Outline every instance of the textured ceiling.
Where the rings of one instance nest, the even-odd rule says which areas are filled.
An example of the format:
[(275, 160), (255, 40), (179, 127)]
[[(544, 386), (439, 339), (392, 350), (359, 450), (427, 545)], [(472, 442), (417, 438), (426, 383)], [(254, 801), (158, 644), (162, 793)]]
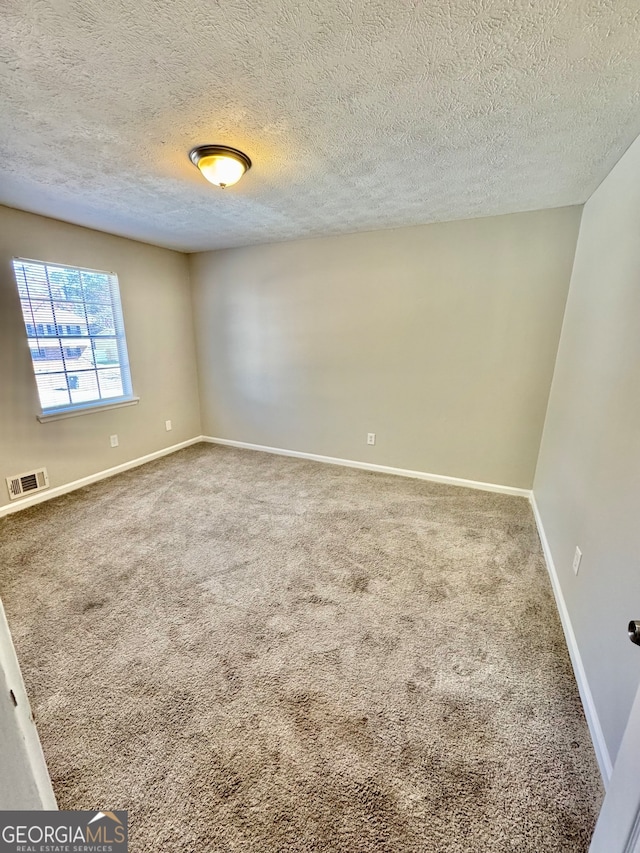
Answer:
[[(175, 248), (195, 250), (528, 210), (584, 202), (640, 130), (640, 4), (633, 0), (276, 0), (2, 0), (0, 16), (0, 203)], [(191, 146), (219, 142), (243, 149), (255, 164), (238, 186), (222, 191), (207, 184), (186, 157)]]

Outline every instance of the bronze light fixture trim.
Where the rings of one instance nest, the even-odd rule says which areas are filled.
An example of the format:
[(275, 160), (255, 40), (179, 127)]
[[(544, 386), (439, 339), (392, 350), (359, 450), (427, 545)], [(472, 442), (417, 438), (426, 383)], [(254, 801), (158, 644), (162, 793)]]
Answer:
[(238, 182), (252, 164), (250, 158), (242, 152), (232, 147), (221, 145), (202, 145), (192, 149), (189, 154), (190, 159), (208, 181), (223, 189)]

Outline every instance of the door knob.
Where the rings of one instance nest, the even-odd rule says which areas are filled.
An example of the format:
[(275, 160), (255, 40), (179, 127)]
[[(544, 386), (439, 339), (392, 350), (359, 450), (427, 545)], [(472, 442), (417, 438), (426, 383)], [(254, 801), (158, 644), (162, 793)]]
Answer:
[(628, 633), (630, 641), (636, 645), (640, 645), (640, 620), (630, 620), (628, 627)]

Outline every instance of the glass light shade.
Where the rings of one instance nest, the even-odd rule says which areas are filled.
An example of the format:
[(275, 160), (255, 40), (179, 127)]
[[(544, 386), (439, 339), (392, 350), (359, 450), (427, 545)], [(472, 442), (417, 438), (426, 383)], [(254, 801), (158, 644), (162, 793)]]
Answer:
[(249, 158), (241, 152), (222, 146), (203, 146), (193, 150), (190, 154), (191, 160), (199, 169), (205, 178), (214, 185), (224, 188), (237, 183), (251, 165)]

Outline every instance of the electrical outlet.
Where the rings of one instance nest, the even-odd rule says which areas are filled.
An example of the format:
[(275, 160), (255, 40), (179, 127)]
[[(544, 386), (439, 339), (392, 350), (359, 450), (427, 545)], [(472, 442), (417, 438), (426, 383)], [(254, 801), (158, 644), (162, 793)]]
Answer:
[(110, 444), (112, 448), (118, 447), (119, 443), (118, 436), (117, 434), (115, 435), (111, 435), (110, 438)]
[(367, 444), (370, 445), (375, 445), (376, 441), (376, 434), (374, 433), (368, 433), (367, 436)]
[(167, 420), (166, 419), (165, 424), (166, 431), (171, 431), (172, 429), (172, 424), (171, 420)]
[(578, 574), (582, 556), (582, 553), (579, 547), (576, 546), (575, 552), (573, 560), (573, 570), (576, 575)]

